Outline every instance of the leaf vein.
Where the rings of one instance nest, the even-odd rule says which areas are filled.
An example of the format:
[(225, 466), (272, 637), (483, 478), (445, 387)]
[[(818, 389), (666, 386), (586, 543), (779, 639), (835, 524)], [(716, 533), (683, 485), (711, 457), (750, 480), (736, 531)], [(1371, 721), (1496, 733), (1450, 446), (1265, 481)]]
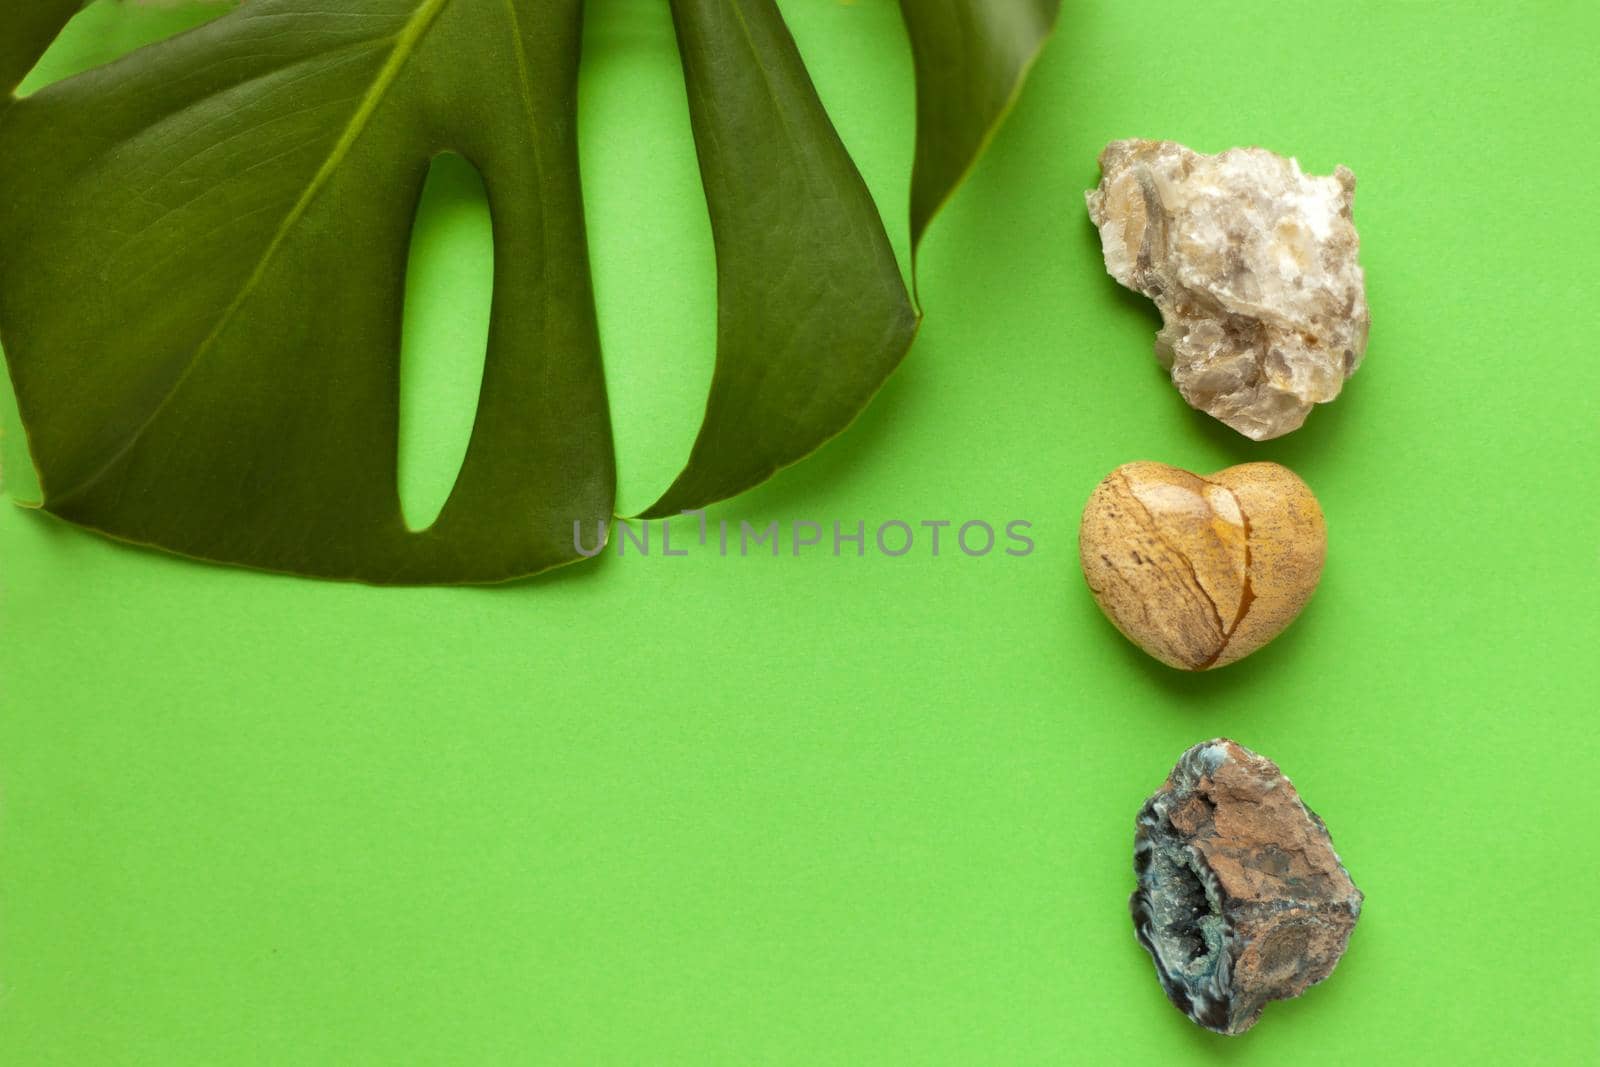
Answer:
[(411, 56), (449, 0), (425, 0), (395, 37), (395, 46), (326, 159), (278, 227), (250, 276), (190, 357), (182, 372), (147, 416), (118, 449), (86, 477), (64, 491), (49, 493), (53, 504), (82, 492), (96, 483), (133, 449), (181, 388), (194, 369), (264, 279), (281, 246), (354, 147)]

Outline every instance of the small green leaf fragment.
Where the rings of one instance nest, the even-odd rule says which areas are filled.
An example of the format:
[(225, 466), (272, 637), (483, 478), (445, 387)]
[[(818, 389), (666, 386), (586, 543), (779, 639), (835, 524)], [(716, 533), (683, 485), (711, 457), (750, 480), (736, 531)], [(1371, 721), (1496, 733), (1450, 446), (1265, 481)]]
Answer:
[(1027, 73), (1057, 23), (1061, 0), (900, 0), (901, 12), (911, 39), (917, 82), (917, 136), (911, 204), (912, 245), (918, 247), (931, 221), (981, 155), (1019, 93)]

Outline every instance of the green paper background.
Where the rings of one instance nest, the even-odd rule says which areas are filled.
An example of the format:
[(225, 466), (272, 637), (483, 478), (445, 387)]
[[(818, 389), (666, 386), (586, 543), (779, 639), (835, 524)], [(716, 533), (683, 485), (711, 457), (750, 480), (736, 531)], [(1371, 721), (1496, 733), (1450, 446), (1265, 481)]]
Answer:
[[(1594, 907), (1600, 548), (1594, 100), (1598, 10), (1590, 3), (1070, 2), (1017, 112), (924, 246), (921, 290), (930, 314), (912, 356), (850, 432), (774, 482), (712, 512), (749, 521), (1032, 520), (1033, 556), (613, 558), (506, 588), (383, 590), (221, 569), (121, 546), (20, 508), (0, 508), (0, 1053), (5, 1064), (547, 1064), (1588, 1063), (1600, 1062), (1600, 911)], [(1352, 166), (1374, 324), (1367, 363), (1341, 397), (1290, 438), (1256, 446), (1185, 407), (1150, 357), (1155, 313), (1107, 279), (1081, 202), (1105, 140), (1165, 136), (1207, 151), (1253, 142), (1296, 155), (1310, 171)], [(1134, 812), (1186, 747), (1222, 734), (1275, 758), (1327, 823), (1368, 904), (1336, 975), (1238, 1039), (1203, 1033), (1167, 1005), (1126, 915)], [(626, 514), (653, 500), (687, 455), (709, 378), (715, 307), (711, 247), (667, 12), (656, 0), (595, 0), (587, 36), (582, 105), (585, 177)], [(1137, 653), (1100, 616), (1077, 573), (1075, 523), (1090, 489), (1114, 465), (1144, 457), (1204, 471), (1259, 458), (1290, 464), (1321, 497), (1331, 549), (1321, 589), (1301, 620), (1262, 653), (1213, 675), (1178, 675)], [(913, 106), (909, 53), (891, 0), (787, 0), (782, 8), (904, 254)], [(408, 394), (407, 491), (444, 492), (474, 398), (472, 329), (449, 318), (482, 298), (471, 181), (445, 177), (420, 250), (438, 284), (413, 288), (418, 336), (439, 340)], [(101, 60), (198, 16), (97, 5), (50, 55), (34, 82)], [(28, 493), (10, 402), (6, 447), (12, 492)]]

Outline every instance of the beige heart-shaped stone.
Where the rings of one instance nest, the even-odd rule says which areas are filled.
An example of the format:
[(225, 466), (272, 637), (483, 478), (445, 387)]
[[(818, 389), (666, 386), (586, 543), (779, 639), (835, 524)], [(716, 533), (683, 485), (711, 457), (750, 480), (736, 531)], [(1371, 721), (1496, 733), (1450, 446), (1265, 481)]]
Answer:
[(1080, 557), (1086, 580), (1100, 607), (1121, 632), (1146, 652), (1170, 666), (1195, 672), (1230, 664), (1267, 644), (1294, 620), (1316, 589), (1325, 559), (1326, 537), (1323, 514), (1310, 488), (1289, 469), (1269, 462), (1242, 464), (1205, 477), (1158, 462), (1133, 462), (1117, 468), (1096, 487), (1085, 508), (1080, 529)]

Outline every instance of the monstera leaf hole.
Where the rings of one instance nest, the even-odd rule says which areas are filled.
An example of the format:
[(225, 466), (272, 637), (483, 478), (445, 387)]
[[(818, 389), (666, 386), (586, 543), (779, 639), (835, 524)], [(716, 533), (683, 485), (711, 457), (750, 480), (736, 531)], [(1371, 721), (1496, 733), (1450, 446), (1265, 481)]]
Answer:
[(633, 515), (657, 499), (678, 474), (696, 438), (711, 385), (717, 339), (717, 273), (713, 238), (691, 132), (691, 119), (671, 10), (662, 0), (589, 0), (585, 9), (583, 50), (579, 73), (578, 137), (585, 212), (603, 361), (616, 451), (619, 515)]
[(490, 205), (482, 176), (472, 164), (455, 153), (438, 155), (431, 165), (413, 230), (407, 274), (400, 379), (398, 450), (398, 489), (405, 522), (412, 531), (425, 530), (435, 522), (456, 482), (471, 436), (479, 401), (494, 293), (494, 239)]

